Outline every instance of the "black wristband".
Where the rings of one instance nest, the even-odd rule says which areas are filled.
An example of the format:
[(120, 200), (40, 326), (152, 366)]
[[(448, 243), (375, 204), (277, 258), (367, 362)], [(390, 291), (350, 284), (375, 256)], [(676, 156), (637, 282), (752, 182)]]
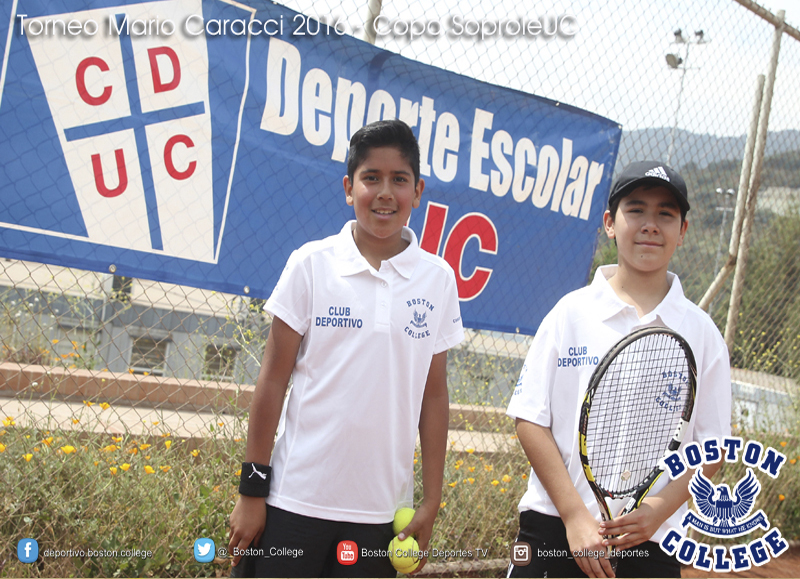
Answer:
[(271, 474), (271, 467), (251, 462), (244, 462), (242, 465), (239, 492), (242, 495), (256, 497), (266, 497), (269, 495)]

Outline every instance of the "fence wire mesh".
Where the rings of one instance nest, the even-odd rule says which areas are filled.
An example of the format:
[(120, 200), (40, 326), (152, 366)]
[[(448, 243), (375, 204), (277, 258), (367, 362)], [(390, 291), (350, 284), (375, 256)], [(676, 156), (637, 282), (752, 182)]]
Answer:
[[(259, 299), (4, 258), (0, 262), (0, 474), (0, 574), (14, 576), (220, 576), (228, 573), (227, 559), (203, 566), (193, 562), (191, 543), (202, 535), (226, 546), (226, 518), (234, 505), (247, 428), (247, 412), (270, 323)], [(584, 108), (619, 122), (624, 128), (617, 168), (634, 159), (659, 158), (677, 168), (688, 182), (692, 205), (688, 237), (671, 262), (689, 298), (698, 303), (727, 261), (738, 187), (757, 76), (767, 72), (775, 28), (743, 1), (559, 3), (533, 8), (510, 2), (384, 2), (375, 45), (435, 67)], [(739, 436), (761, 440), (787, 454), (786, 475), (766, 483), (758, 502), (786, 538), (800, 538), (798, 413), (800, 369), (800, 56), (800, 40), (783, 33), (748, 259), (743, 293), (731, 352), (735, 431)], [(450, 434), (441, 512), (430, 544), (445, 553), (431, 560), (431, 569), (444, 574), (502, 572), (518, 526), (516, 504), (526, 488), (529, 466), (504, 411), (531, 341), (529, 336), (467, 329), (467, 340), (449, 354)], [(319, 19), (342, 23), (353, 36), (362, 36), (367, 2), (284, 2), (287, 7)], [(61, 558), (43, 558), (35, 566), (20, 565), (11, 554), (21, 537), (38, 537), (41, 547), (66, 551)], [(708, 308), (722, 332), (726, 328), (731, 294), (732, 274)], [(604, 239), (599, 224), (595, 266), (616, 261), (615, 246)], [(513, 32), (533, 18), (542, 18), (545, 31), (535, 37)], [(92, 556), (90, 550), (128, 552), (129, 557)], [(549, 34), (565, 14), (569, 34)], [(728, 467), (722, 478), (733, 485), (741, 473)], [(488, 23), (507, 28), (489, 35)]]

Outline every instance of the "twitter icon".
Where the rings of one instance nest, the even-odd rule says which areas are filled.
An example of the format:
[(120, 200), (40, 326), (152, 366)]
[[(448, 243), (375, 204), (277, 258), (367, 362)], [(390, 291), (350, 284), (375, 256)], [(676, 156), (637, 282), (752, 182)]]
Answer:
[(200, 563), (208, 563), (214, 560), (216, 550), (214, 540), (207, 538), (198, 538), (194, 543), (194, 551), (193, 551), (195, 560)]

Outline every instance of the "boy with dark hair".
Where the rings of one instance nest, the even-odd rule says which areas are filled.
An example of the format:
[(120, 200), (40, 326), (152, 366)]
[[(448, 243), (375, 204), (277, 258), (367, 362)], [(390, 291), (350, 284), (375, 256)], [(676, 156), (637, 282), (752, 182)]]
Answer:
[[(617, 577), (680, 577), (680, 565), (660, 549), (658, 542), (670, 527), (682, 528), (679, 522), (685, 510), (691, 473), (674, 481), (663, 475), (636, 511), (603, 524), (593, 493), (585, 479), (579, 455), (578, 422), (581, 404), (596, 363), (617, 341), (637, 328), (649, 326), (669, 327), (684, 336), (694, 351), (698, 369), (696, 406), (683, 443), (714, 437), (722, 438), (730, 433), (731, 393), (729, 358), (725, 342), (710, 317), (684, 297), (678, 277), (667, 270), (675, 249), (682, 244), (687, 228), (688, 194), (684, 180), (675, 171), (658, 161), (641, 161), (627, 166), (612, 186), (604, 222), (605, 233), (617, 243), (618, 264), (599, 268), (591, 285), (568, 294), (547, 315), (536, 333), (507, 412), (516, 419), (518, 436), (532, 467), (528, 489), (520, 502), (520, 531), (517, 540), (531, 543), (533, 558), (529, 566), (510, 566), (510, 577), (614, 577), (609, 559), (591, 554), (634, 548), (619, 559)], [(704, 466), (704, 475), (711, 477), (719, 464)]]
[[(406, 225), (412, 209), (418, 207), (425, 182), (419, 178), (419, 148), (410, 127), (397, 120), (369, 124), (352, 135), (348, 173), (343, 182), (347, 204), (354, 207), (356, 220), (348, 222), (339, 234), (306, 244), (292, 254), (265, 309), (274, 316), (251, 406), (246, 454), (238, 502), (231, 516), (230, 552), (239, 563), (234, 548), (244, 550), (252, 544), (262, 551), (255, 559), (255, 576), (396, 576), (386, 552), (393, 535), (392, 521), (397, 508), (411, 505), (413, 494), (413, 460), (418, 430), (422, 453), (423, 499), (402, 535), (416, 534), (421, 551), (427, 547), (441, 498), (449, 409), (446, 381), (446, 351), (464, 339), (454, 273), (445, 261), (420, 249), (414, 234)], [(347, 566), (337, 562), (337, 545), (346, 540), (356, 542), (355, 563)], [(290, 377), (294, 383), (284, 405), (284, 397)]]

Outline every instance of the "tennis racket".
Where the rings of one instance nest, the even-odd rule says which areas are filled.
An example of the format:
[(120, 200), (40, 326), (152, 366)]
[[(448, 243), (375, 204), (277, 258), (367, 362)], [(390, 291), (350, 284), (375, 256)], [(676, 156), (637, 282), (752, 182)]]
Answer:
[[(593, 373), (581, 409), (579, 424), (579, 438), (580, 456), (586, 478), (596, 498), (603, 520), (613, 519), (609, 503), (611, 499), (630, 498), (618, 516), (626, 515), (637, 508), (664, 471), (662, 459), (679, 448), (693, 411), (696, 389), (696, 363), (688, 343), (677, 333), (667, 328), (647, 327), (628, 334), (608, 351)], [(617, 561), (613, 556), (610, 563), (616, 572)]]

